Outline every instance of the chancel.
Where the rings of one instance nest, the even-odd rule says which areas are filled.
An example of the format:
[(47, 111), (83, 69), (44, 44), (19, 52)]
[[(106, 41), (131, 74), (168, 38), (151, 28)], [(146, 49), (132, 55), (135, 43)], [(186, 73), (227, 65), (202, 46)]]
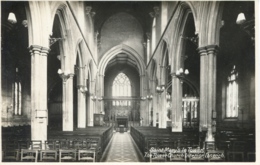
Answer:
[(1, 1), (1, 88), (0, 92), (1, 112), (1, 162), (8, 162), (206, 162), (244, 162), (257, 163), (256, 154), (256, 125), (255, 44), (255, 1), (249, 1)]

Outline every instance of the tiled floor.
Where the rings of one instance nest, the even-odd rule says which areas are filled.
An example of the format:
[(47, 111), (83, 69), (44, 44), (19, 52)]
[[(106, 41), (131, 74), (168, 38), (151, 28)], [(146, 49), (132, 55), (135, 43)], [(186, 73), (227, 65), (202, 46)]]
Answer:
[(105, 152), (104, 153), (103, 158), (100, 160), (103, 162), (141, 162), (143, 161), (142, 156), (136, 145), (131, 136), (129, 132), (127, 132), (121, 133), (118, 132), (114, 133), (113, 137)]

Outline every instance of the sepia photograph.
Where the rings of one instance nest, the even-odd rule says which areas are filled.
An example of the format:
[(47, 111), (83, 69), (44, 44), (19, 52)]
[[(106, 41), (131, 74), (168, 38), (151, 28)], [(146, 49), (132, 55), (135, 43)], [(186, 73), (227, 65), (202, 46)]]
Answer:
[(114, 0), (108, 1), (65, 1), (39, 0), (19, 1), (1, 0), (1, 77), (0, 81), (1, 129), (1, 145), (0, 164), (28, 162), (41, 163), (117, 163), (186, 163), (259, 164), (257, 140), (258, 131), (257, 120), (260, 114), (257, 108), (257, 70), (259, 63), (256, 58), (256, 38), (255, 28), (259, 15), (257, 11), (258, 1), (166, 1), (118, 1)]

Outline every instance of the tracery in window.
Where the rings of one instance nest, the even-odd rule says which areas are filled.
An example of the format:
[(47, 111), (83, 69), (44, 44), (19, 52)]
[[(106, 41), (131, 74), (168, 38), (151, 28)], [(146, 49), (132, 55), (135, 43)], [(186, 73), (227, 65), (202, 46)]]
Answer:
[[(114, 97), (129, 96), (130, 98), (131, 94), (131, 83), (128, 77), (123, 73), (119, 73), (116, 77), (113, 82), (112, 89), (112, 96)], [(129, 101), (113, 101), (113, 106), (130, 106), (131, 104), (131, 102)]]
[(13, 90), (14, 96), (13, 100), (14, 98), (14, 115), (21, 115), (22, 113), (21, 109), (22, 101), (22, 93), (21, 82), (19, 78), (18, 68), (16, 68), (16, 74)]
[(237, 82), (238, 74), (234, 66), (228, 77), (227, 93), (226, 108), (226, 117), (229, 118), (234, 118), (238, 117), (238, 84)]

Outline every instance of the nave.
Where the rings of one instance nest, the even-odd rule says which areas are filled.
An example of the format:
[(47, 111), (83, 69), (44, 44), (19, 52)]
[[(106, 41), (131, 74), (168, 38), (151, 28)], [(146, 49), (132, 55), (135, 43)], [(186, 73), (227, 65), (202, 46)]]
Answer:
[[(141, 152), (145, 162), (156, 161), (193, 161), (190, 151), (194, 151), (200, 161), (209, 161), (207, 154), (220, 155), (220, 159), (211, 161), (256, 162), (256, 135), (258, 131), (257, 116), (257, 94), (255, 84), (257, 79), (255, 56), (255, 1), (107, 1), (1, 1), (1, 23), (0, 86), (2, 162), (38, 161), (65, 162), (89, 161), (100, 162), (103, 155), (107, 155), (106, 161), (128, 161), (129, 157), (114, 158), (115, 154), (109, 155), (113, 142), (112, 135), (130, 135)], [(125, 146), (125, 141), (122, 142), (114, 146)], [(177, 153), (172, 159), (169, 151)], [(157, 152), (167, 147), (171, 150)]]
[(115, 132), (110, 142), (110, 143), (105, 151), (103, 156), (101, 160), (101, 162), (141, 162), (144, 160), (140, 151), (137, 147), (130, 134), (130, 132), (126, 132), (122, 133), (118, 132)]

